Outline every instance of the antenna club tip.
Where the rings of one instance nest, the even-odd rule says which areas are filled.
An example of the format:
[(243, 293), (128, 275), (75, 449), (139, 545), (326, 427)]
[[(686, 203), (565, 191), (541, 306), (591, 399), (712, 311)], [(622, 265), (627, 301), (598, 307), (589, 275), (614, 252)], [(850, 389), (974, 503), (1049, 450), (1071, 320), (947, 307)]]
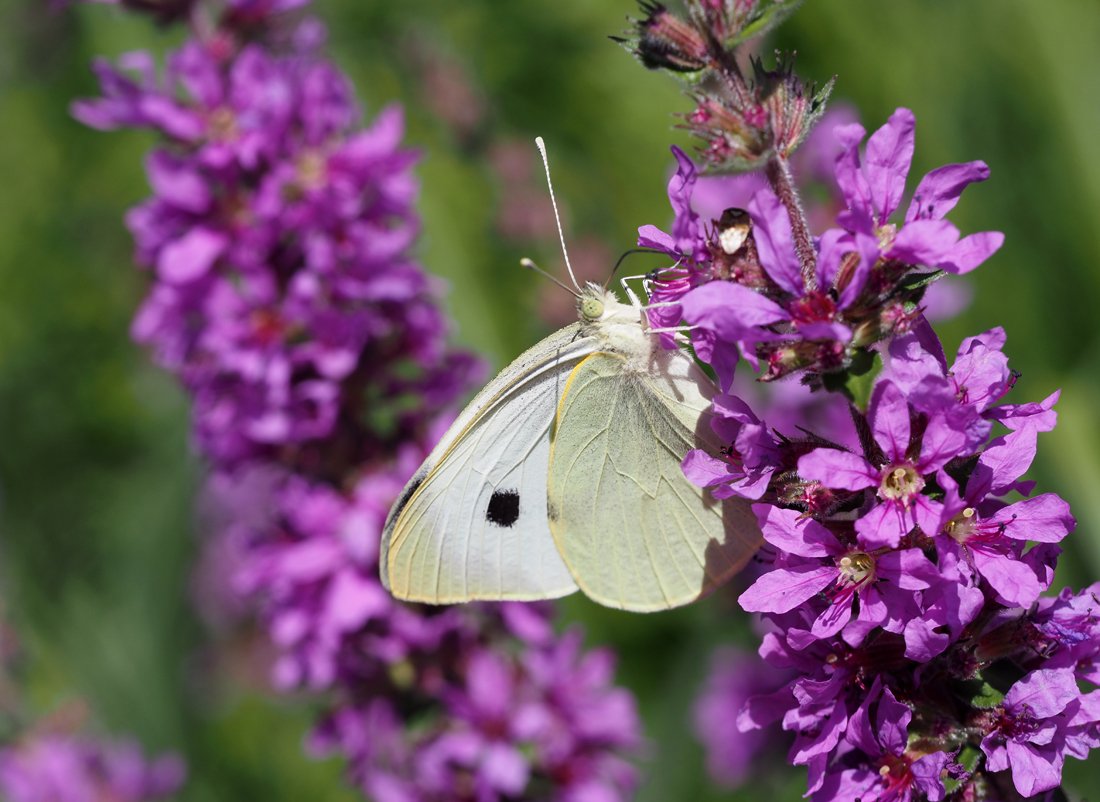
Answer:
[(544, 138), (540, 136), (535, 136), (535, 142), (537, 147), (541, 152), (545, 153), (546, 150)]
[(523, 267), (529, 269), (536, 269), (536, 265), (529, 257), (523, 257), (519, 260), (519, 264)]

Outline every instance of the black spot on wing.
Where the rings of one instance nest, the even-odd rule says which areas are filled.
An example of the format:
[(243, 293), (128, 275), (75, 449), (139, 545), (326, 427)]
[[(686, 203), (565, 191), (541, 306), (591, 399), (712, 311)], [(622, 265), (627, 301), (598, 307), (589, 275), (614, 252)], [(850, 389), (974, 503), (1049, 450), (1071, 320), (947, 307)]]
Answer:
[(486, 511), (486, 519), (489, 523), (506, 528), (513, 526), (519, 517), (520, 503), (520, 498), (517, 490), (495, 490), (489, 501)]
[(547, 501), (547, 516), (549, 521), (553, 522), (557, 522), (559, 518), (559, 512), (555, 504), (549, 499)]
[(426, 477), (427, 471), (422, 468), (408, 483), (393, 506), (387, 520), (395, 520), (401, 513), (412, 496), (421, 485)]

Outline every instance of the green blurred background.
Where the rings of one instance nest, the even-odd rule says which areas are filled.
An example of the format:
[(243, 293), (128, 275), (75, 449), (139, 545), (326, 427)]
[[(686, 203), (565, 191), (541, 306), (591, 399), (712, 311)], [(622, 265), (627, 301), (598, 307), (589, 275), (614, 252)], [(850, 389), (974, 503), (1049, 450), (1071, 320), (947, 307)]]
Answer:
[[(179, 39), (109, 8), (91, 6), (50, 15), (43, 0), (0, 0), (0, 574), (6, 617), (19, 635), (17, 673), (31, 691), (24, 703), (43, 714), (82, 697), (105, 732), (134, 732), (150, 749), (179, 749), (191, 766), (185, 800), (350, 800), (335, 762), (313, 763), (301, 755), (301, 739), (313, 714), (308, 699), (277, 698), (263, 691), (262, 667), (215, 646), (191, 608), (189, 574), (199, 538), (193, 500), (202, 470), (188, 447), (186, 399), (128, 338), (128, 322), (142, 292), (121, 213), (147, 194), (140, 161), (152, 139), (141, 133), (102, 134), (82, 129), (66, 113), (70, 100), (96, 91), (87, 65), (92, 57), (148, 47), (161, 52)], [(669, 115), (688, 108), (671, 79), (645, 71), (609, 40), (635, 10), (629, 0), (402, 0), (317, 0), (316, 11), (329, 23), (333, 55), (354, 80), (369, 113), (394, 100), (407, 106), (410, 142), (423, 150), (423, 262), (445, 280), (459, 340), (500, 365), (542, 334), (567, 306), (559, 293), (514, 265), (525, 254), (556, 270), (560, 261), (532, 138), (546, 137), (574, 258), (600, 278), (643, 223), (667, 223), (668, 145), (688, 145)], [(1095, 321), (1100, 297), (1100, 162), (1095, 153), (1100, 117), (1100, 7), (1086, 0), (1040, 3), (1029, 0), (810, 0), (768, 44), (798, 50), (800, 74), (819, 81), (838, 75), (835, 97), (855, 103), (869, 128), (877, 127), (898, 104), (914, 108), (919, 122), (915, 174), (950, 161), (985, 158), (993, 179), (969, 191), (952, 218), (963, 230), (1004, 229), (1007, 246), (974, 275), (975, 302), (963, 316), (940, 329), (950, 352), (964, 335), (1004, 324), (1013, 366), (1022, 373), (1015, 399), (1035, 400), (1062, 386), (1061, 427), (1043, 440), (1034, 478), (1071, 500), (1081, 526), (1068, 542), (1058, 582), (1079, 586), (1100, 576), (1100, 345)], [(620, 678), (638, 693), (651, 741), (645, 800), (798, 799), (805, 779), (801, 769), (733, 795), (707, 785), (699, 748), (688, 735), (692, 701), (715, 644), (752, 641), (729, 593), (685, 610), (643, 617), (609, 612), (578, 598), (565, 602), (563, 619), (585, 624), (591, 644), (609, 643), (620, 652)], [(1067, 765), (1067, 778), (1078, 794), (1100, 787), (1100, 760)], [(11, 699), (0, 696), (0, 726), (10, 726)]]

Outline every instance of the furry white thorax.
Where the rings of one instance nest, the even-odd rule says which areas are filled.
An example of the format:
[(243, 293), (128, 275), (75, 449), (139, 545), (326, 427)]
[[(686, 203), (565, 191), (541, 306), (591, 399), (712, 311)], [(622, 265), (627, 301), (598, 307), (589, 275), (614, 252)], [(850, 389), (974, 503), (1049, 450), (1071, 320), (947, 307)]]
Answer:
[[(596, 337), (600, 342), (601, 350), (612, 352), (624, 356), (631, 368), (643, 372), (650, 370), (650, 357), (658, 346), (653, 337), (646, 332), (648, 321), (640, 305), (626, 304), (619, 301), (613, 292), (593, 283), (587, 283), (582, 289), (577, 303), (583, 335)], [(591, 310), (594, 301), (602, 307), (598, 316), (589, 316), (586, 312)]]

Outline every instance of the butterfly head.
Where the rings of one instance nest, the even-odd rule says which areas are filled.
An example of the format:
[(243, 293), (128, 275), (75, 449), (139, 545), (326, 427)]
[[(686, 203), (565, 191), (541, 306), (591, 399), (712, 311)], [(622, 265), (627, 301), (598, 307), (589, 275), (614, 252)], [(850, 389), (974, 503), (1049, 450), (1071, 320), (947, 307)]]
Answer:
[(608, 309), (607, 291), (597, 285), (589, 283), (585, 285), (577, 296), (577, 309), (580, 320), (586, 324), (595, 324), (603, 319)]

